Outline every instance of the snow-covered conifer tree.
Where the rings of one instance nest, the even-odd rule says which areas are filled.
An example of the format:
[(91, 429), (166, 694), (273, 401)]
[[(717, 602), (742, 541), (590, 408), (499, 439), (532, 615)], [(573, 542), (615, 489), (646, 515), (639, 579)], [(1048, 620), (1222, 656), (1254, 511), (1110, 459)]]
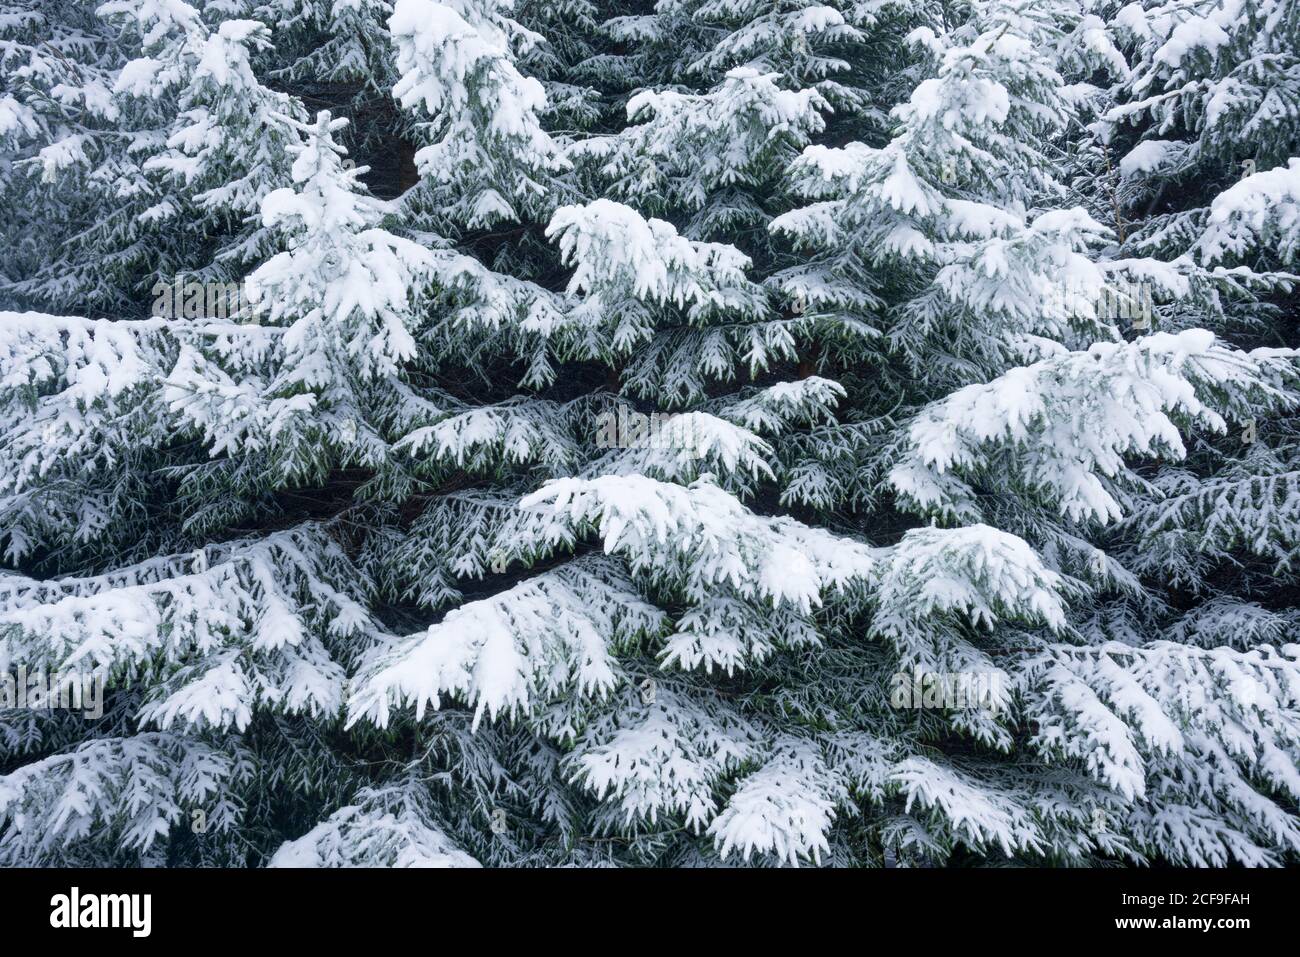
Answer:
[[(535, 3), (530, 0), (278, 0), (246, 5), (179, 0), (15, 1), (0, 16), (0, 191), (7, 205), (0, 282), (0, 863), (268, 866), (1099, 864), (1279, 865), (1300, 856), (1300, 617), (1293, 606), (1300, 538), (1294, 266), (1300, 253), (1300, 18), (1285, 0), (1043, 0)], [(28, 676), (79, 692), (77, 709), (26, 692)]]

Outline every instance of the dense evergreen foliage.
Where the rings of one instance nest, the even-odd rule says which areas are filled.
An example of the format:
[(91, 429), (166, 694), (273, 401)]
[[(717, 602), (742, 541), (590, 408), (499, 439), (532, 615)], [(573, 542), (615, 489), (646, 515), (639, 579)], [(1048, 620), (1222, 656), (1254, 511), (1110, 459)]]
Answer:
[[(0, 683), (0, 864), (351, 865), (1086, 864), (1283, 865), (1300, 854), (1300, 373), (1293, 271), (1300, 256), (1300, 4), (1284, 0), (237, 0), (0, 0)], [(104, 691), (99, 717), (18, 698), (27, 676), (56, 674)]]

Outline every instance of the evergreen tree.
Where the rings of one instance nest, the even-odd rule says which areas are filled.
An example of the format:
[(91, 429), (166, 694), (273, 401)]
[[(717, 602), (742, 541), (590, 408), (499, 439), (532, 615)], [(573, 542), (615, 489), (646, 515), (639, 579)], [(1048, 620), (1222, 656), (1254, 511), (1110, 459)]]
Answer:
[(0, 863), (340, 866), (1114, 863), (1281, 865), (1300, 857), (1300, 622), (1294, 604), (1300, 532), (1294, 268), (1300, 245), (1300, 19), (1287, 0), (960, 0), (956, 2), (376, 0), (248, 5), (177, 0), (11, 1), (0, 19), (0, 191), (12, 211), (0, 231), (0, 603)]

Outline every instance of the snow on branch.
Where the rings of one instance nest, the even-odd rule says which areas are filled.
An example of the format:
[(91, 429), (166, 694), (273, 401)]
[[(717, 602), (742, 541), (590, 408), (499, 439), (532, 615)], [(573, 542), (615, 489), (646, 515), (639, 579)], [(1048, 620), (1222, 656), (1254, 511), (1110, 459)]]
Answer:
[(1282, 262), (1294, 260), (1300, 252), (1300, 158), (1293, 157), (1283, 166), (1249, 175), (1213, 198), (1205, 231), (1197, 241), (1197, 247), (1206, 261), (1213, 262), (1228, 258), (1241, 258), (1260, 245), (1276, 250)]
[(398, 364), (414, 357), (417, 348), (412, 333), (416, 311), (413, 305), (433, 271), (433, 258), (426, 248), (375, 226), (388, 206), (368, 195), (358, 178), (365, 168), (345, 169), (342, 164), (343, 151), (332, 135), (347, 123), (323, 110), (310, 127), (287, 118), (283, 121), (298, 130), (303, 141), (291, 147), (293, 187), (278, 188), (263, 199), (260, 209), (265, 226), (282, 231), (290, 247), (259, 266), (247, 279), (248, 296), (254, 305), (266, 308), (270, 323), (288, 325), (283, 341), (288, 366), (284, 382), (318, 388), (329, 381), (335, 365), (327, 357), (340, 354), (365, 377), (393, 374)]
[(760, 769), (744, 777), (724, 808), (713, 820), (708, 829), (723, 861), (735, 850), (747, 862), (755, 850), (795, 866), (804, 858), (820, 864), (822, 855), (830, 852), (826, 836), (835, 818), (837, 805), (849, 797), (841, 775), (829, 770), (817, 746), (804, 739), (786, 738), (778, 742)]
[(1043, 624), (1056, 631), (1066, 627), (1062, 576), (1047, 568), (1035, 551), (1024, 540), (985, 524), (952, 529), (930, 528), (909, 530), (890, 552), (873, 579), (876, 590), (875, 599), (879, 607), (872, 629), (905, 647), (924, 631), (925, 620), (955, 612), (974, 625), (991, 629), (1003, 618)]
[(1284, 386), (1295, 374), (1290, 350), (1258, 350), (1246, 354), (1221, 343), (1207, 330), (1188, 330), (1178, 334), (1156, 333), (1132, 343), (1100, 343), (1083, 352), (1062, 352), (1028, 366), (1013, 369), (989, 383), (965, 387), (924, 409), (909, 427), (909, 448), (890, 472), (890, 482), (906, 504), (918, 511), (972, 517), (978, 514), (964, 477), (995, 471), (1026, 489), (1050, 496), (1069, 519), (1110, 521), (1123, 517), (1116, 486), (1132, 479), (1124, 456), (1183, 458), (1185, 450), (1175, 418), (1223, 432), (1227, 415), (1242, 421), (1291, 401)]
[(301, 837), (283, 843), (266, 865), (272, 868), (340, 868), (363, 867), (416, 868), (475, 868), (482, 865), (457, 847), (432, 818), (418, 787), (362, 788), (353, 804), (340, 808)]
[(574, 412), (571, 407), (543, 400), (516, 398), (500, 403), (456, 411), (433, 424), (414, 429), (397, 441), (393, 448), (405, 451), (421, 471), (433, 471), (434, 466), (452, 466), (474, 470), (494, 468), (504, 462), (518, 464), (540, 462), (553, 472), (560, 473), (576, 464), (580, 456), (580, 448), (572, 432)]
[(823, 590), (848, 589), (868, 578), (879, 559), (881, 551), (786, 518), (768, 518), (749, 513), (736, 499), (705, 478), (684, 487), (634, 475), (581, 479), (567, 478), (550, 482), (521, 501), (522, 508), (550, 511), (576, 528), (593, 528), (602, 537), (606, 553), (624, 556), (634, 571), (650, 571), (683, 581), (686, 594), (694, 600), (703, 599), (721, 584), (748, 598), (765, 598), (776, 608), (785, 603), (804, 612), (821, 603)]
[(359, 636), (374, 628), (367, 610), (347, 590), (355, 588), (356, 571), (338, 546), (314, 526), (304, 526), (265, 537), (211, 546), (189, 555), (165, 556), (99, 576), (63, 578), (42, 582), (11, 574), (0, 577), (0, 651), (6, 661), (57, 670), (81, 670), (105, 675), (110, 684), (127, 683), (146, 673), (154, 675), (153, 689), (139, 717), (166, 729), (174, 723), (245, 728), (257, 706), (316, 715), (337, 713), (342, 703), (344, 670), (327, 649), (327, 639)]
[(444, 181), (459, 177), (472, 192), (466, 217), (471, 225), (487, 225), (495, 220), (519, 218), (514, 203), (543, 192), (539, 179), (545, 171), (564, 165), (557, 144), (539, 122), (548, 105), (545, 89), (536, 78), (522, 76), (516, 65), (515, 51), (526, 52), (542, 40), (503, 14), (511, 8), (510, 0), (397, 0), (389, 23), (400, 77), (392, 94), (407, 111), (421, 109), (434, 119), (432, 130), (439, 138), (418, 151), (414, 160), (424, 174)]
[(777, 85), (778, 73), (762, 73), (749, 66), (729, 70), (721, 84), (703, 95), (670, 90), (642, 90), (627, 100), (628, 119), (636, 122), (614, 134), (596, 136), (573, 143), (565, 154), (575, 161), (597, 163), (602, 176), (614, 182), (617, 194), (643, 205), (661, 203), (667, 191), (689, 209), (703, 208), (717, 189), (739, 185), (757, 186), (772, 167), (782, 165), (824, 125), (822, 114), (830, 106), (816, 89), (786, 90)]
[(622, 670), (613, 651), (663, 630), (666, 617), (605, 567), (588, 563), (570, 563), (535, 577), (493, 597), (461, 606), (424, 632), (377, 646), (359, 668), (348, 703), (348, 725), (364, 719), (381, 727), (388, 726), (392, 709), (412, 702), (418, 721), (428, 707), (441, 708), (443, 695), (457, 698), (475, 709), (475, 728), (486, 713), (489, 719), (531, 710), (564, 692), (601, 698), (619, 683)]
[(729, 675), (766, 659), (778, 648), (793, 648), (819, 645), (821, 639), (809, 617), (786, 606), (773, 609), (724, 595), (718, 595), (690, 608), (678, 619), (675, 632), (666, 639), (660, 655), (665, 667), (676, 666), (688, 671), (703, 666), (707, 674), (716, 667)]
[(601, 413), (597, 446), (610, 449), (579, 473), (585, 477), (604, 475), (643, 475), (667, 482), (692, 482), (702, 474), (711, 474), (739, 488), (746, 488), (755, 480), (774, 477), (769, 461), (773, 455), (772, 447), (749, 430), (706, 412), (689, 412), (673, 414), (654, 413), (649, 416), (622, 407)]
[(651, 702), (619, 701), (595, 719), (565, 760), (575, 780), (602, 800), (612, 799), (626, 826), (642, 820), (654, 825), (664, 813), (681, 814), (688, 827), (699, 833), (718, 810), (715, 789), (721, 778), (757, 754), (761, 739), (758, 732), (727, 706), (661, 686)]
[(564, 206), (554, 212), (547, 230), (548, 237), (557, 238), (564, 261), (577, 266), (568, 286), (570, 294), (585, 294), (613, 302), (629, 297), (660, 304), (672, 303), (697, 318), (712, 312), (741, 314), (759, 318), (766, 310), (762, 289), (745, 278), (751, 260), (732, 245), (694, 241), (680, 236), (673, 224), (654, 218), (648, 220), (626, 205), (600, 198), (582, 206)]
[(1028, 715), (1036, 722), (1034, 745), (1046, 754), (1083, 760), (1091, 774), (1129, 799), (1146, 795), (1148, 767), (1173, 757), (1190, 766), (1206, 762), (1207, 773), (1233, 778), (1256, 778), (1293, 799), (1300, 797), (1300, 775), (1293, 756), (1300, 752), (1300, 645), (1262, 646), (1244, 652), (1225, 647), (1202, 649), (1165, 640), (1137, 647), (1114, 643), (1089, 647), (1054, 645), (1022, 664), (1034, 690)]
[(92, 739), (68, 751), (31, 762), (0, 778), (0, 862), (5, 866), (85, 866), (136, 854), (136, 859), (165, 842), (172, 828), (187, 820), (191, 810), (202, 810), (206, 827), (216, 835), (239, 827), (244, 806), (235, 790), (252, 776), (251, 755), (237, 745), (227, 752), (198, 739), (162, 732), (143, 732), (129, 737)]
[(53, 474), (66, 474), (74, 468), (88, 471), (113, 469), (159, 415), (157, 392), (169, 361), (162, 321), (119, 322), (0, 311), (0, 493), (17, 493)]
[(915, 756), (902, 760), (891, 773), (890, 782), (906, 799), (905, 809), (910, 811), (914, 806), (927, 810), (958, 840), (978, 850), (994, 846), (1009, 858), (1019, 851), (1037, 852), (1043, 848), (1043, 834), (1031, 809), (1024, 800), (1027, 795), (1018, 794), (1012, 789), (998, 786), (995, 780), (982, 780), (977, 774), (925, 757)]
[(778, 435), (798, 425), (812, 426), (824, 422), (833, 422), (835, 409), (847, 395), (845, 388), (837, 382), (818, 376), (810, 376), (798, 380), (782, 382), (757, 390), (745, 391), (722, 402), (710, 403), (710, 407), (716, 406), (717, 414), (755, 432)]

